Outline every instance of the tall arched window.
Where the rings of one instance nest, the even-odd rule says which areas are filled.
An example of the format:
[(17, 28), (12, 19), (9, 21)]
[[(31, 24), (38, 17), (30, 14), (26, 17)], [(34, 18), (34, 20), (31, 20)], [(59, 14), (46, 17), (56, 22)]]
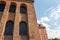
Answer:
[(13, 35), (14, 23), (12, 21), (8, 21), (6, 24), (5, 31), (4, 35)]
[(0, 12), (3, 12), (6, 4), (2, 2), (1, 4), (0, 2)]
[(27, 13), (27, 8), (26, 7), (22, 5), (20, 8), (20, 13), (25, 14)]
[(19, 34), (22, 35), (27, 35), (27, 24), (25, 22), (21, 22), (19, 26)]
[(12, 5), (10, 7), (9, 12), (14, 13), (15, 13), (16, 9), (16, 4), (15, 3), (11, 3)]

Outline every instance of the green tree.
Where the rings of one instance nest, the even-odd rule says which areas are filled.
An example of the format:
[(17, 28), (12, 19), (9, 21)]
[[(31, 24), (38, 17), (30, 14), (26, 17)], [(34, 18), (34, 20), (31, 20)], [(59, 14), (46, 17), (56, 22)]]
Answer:
[(54, 40), (58, 40), (58, 38), (54, 38)]

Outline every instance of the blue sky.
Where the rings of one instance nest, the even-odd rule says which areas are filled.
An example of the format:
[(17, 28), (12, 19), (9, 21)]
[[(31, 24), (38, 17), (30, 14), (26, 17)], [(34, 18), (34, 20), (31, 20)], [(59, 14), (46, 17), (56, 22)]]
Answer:
[(35, 0), (34, 4), (36, 13), (37, 18), (37, 22), (40, 24), (42, 24), (46, 27), (47, 33), (49, 38), (56, 38), (54, 37), (59, 38), (60, 38), (60, 0)]

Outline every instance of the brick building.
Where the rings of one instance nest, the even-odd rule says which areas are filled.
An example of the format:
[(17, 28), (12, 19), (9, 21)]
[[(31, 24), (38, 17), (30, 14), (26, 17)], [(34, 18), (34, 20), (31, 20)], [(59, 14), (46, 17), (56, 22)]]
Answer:
[(44, 27), (41, 23), (41, 25), (39, 25), (39, 28), (40, 40), (48, 40), (48, 38), (45, 26)]
[(0, 0), (0, 40), (40, 40), (40, 37), (39, 30), (37, 22), (34, 8), (34, 3), (33, 5), (34, 1), (35, 0)]

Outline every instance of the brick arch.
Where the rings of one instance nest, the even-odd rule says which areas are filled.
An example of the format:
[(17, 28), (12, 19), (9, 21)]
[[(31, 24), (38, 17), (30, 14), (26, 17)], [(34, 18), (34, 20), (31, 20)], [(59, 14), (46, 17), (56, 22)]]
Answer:
[(26, 14), (27, 12), (27, 5), (22, 3), (20, 6), (20, 13)]
[(27, 5), (23, 3), (21, 3), (20, 6), (23, 6), (27, 8)]
[(27, 23), (23, 21), (22, 20), (19, 24), (19, 35), (28, 35), (28, 30)]
[(4, 1), (0, 1), (0, 12), (3, 12), (5, 8), (6, 4), (6, 2)]
[(11, 5), (13, 5), (17, 6), (17, 3), (13, 2), (11, 2)]
[(0, 5), (1, 3), (6, 4), (6, 1), (0, 1)]
[(12, 20), (10, 21), (15, 21), (15, 14), (11, 13), (8, 18), (7, 21)]
[(14, 22), (10, 20), (6, 22), (5, 30), (4, 35), (13, 35), (14, 23)]
[(0, 1), (0, 20), (1, 20), (3, 13), (5, 9), (6, 3), (5, 1)]
[(17, 4), (15, 2), (11, 2), (9, 10), (9, 12), (14, 13), (16, 12), (16, 8)]

